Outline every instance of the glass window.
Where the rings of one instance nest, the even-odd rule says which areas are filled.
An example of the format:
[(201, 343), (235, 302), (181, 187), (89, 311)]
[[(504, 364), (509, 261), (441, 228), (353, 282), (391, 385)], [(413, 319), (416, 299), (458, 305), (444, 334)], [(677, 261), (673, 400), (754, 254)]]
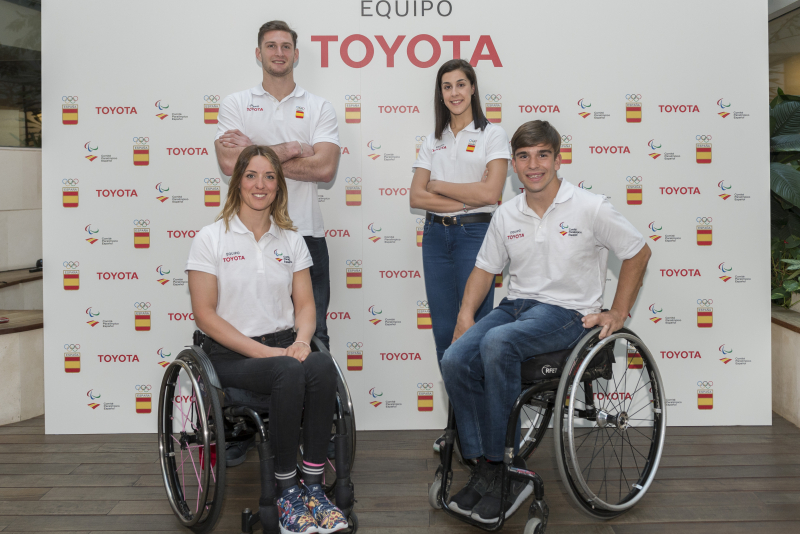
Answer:
[(41, 0), (0, 0), (0, 146), (27, 147), (42, 147), (41, 84)]

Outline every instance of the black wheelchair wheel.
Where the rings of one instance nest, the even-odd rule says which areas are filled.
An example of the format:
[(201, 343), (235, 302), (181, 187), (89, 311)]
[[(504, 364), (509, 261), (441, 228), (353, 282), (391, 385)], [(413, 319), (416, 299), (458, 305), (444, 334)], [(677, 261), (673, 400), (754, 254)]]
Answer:
[(181, 524), (198, 534), (206, 534), (213, 530), (221, 514), (225, 483), (225, 440), (218, 378), (210, 362), (199, 347), (192, 347), (182, 351), (166, 369), (159, 394), (158, 425), (159, 457), (164, 485), (170, 505)]
[(518, 455), (526, 460), (532, 455), (539, 446), (546, 433), (553, 411), (553, 405), (552, 401), (542, 400), (534, 398), (522, 407), (520, 414), (521, 424), (520, 445)]
[[(631, 330), (623, 329), (599, 341), (600, 328), (595, 328), (580, 341), (566, 363), (555, 400), (556, 413), (554, 433), (557, 462), (562, 481), (571, 497), (582, 511), (595, 518), (608, 519), (618, 516), (633, 507), (644, 495), (655, 477), (663, 450), (666, 426), (666, 407), (663, 383), (654, 358), (642, 341)], [(622, 341), (620, 348), (626, 349), (613, 354), (616, 340)]]

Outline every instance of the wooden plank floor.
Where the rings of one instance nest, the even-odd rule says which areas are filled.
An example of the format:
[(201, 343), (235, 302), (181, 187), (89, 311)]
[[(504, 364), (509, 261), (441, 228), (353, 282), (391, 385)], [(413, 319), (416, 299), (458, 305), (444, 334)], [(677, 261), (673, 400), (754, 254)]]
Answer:
[[(605, 523), (588, 518), (574, 508), (560, 485), (551, 436), (529, 460), (529, 467), (543, 475), (550, 512), (549, 534), (579, 533), (583, 534), (718, 533), (800, 533), (800, 429), (774, 414), (772, 427), (669, 427), (665, 451), (656, 481), (641, 502), (627, 514)], [(177, 525), (167, 502), (159, 475), (155, 435), (44, 435), (44, 419), (40, 418), (0, 427), (0, 532), (61, 532), (99, 534), (105, 532), (190, 532)], [(448, 534), (480, 532), (428, 507), (427, 491), (439, 461), (430, 448), (439, 431), (378, 431), (358, 433), (358, 452), (353, 472), (361, 534)], [(247, 463), (229, 470), (224, 513), (216, 532), (237, 533), (241, 508), (256, 505), (259, 492), (256, 451), (249, 452)], [(526, 517), (525, 507), (510, 520), (503, 532), (521, 533)], [(455, 476), (456, 485), (466, 480), (466, 472), (460, 467)]]

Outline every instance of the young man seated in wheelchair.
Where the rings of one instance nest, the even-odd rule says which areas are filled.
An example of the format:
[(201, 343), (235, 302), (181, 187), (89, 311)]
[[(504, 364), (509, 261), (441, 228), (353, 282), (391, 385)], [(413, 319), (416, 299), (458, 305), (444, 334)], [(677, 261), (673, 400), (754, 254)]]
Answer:
[[(323, 490), (322, 481), (335, 407), (337, 371), (331, 358), (320, 352), (312, 352), (310, 342), (315, 330), (316, 314), (309, 269), (312, 260), (302, 236), (297, 233), (288, 215), (286, 183), (278, 157), (270, 148), (253, 145), (242, 151), (235, 165), (223, 211), (214, 224), (204, 227), (193, 241), (187, 265), (192, 306), (197, 326), (213, 340), (208, 354), (223, 388), (234, 387), (270, 396), (269, 436), (275, 455), (280, 531), (284, 533), (335, 532), (348, 527), (343, 513), (329, 501)], [(240, 442), (227, 451), (228, 466), (241, 463), (251, 443)], [(303, 422), (303, 485), (299, 484), (296, 465), (302, 416)]]
[[(534, 121), (523, 124), (512, 137), (512, 165), (525, 191), (496, 210), (466, 287), (452, 343), (441, 361), (443, 379), (455, 416), (463, 459), (477, 459), (468, 483), (450, 499), (449, 509), (483, 523), (495, 523), (502, 512), (508, 518), (531, 493), (533, 485), (513, 481), (505, 510), (501, 510), (501, 474), (506, 430), (512, 407), (520, 391), (522, 362), (538, 355), (574, 347), (591, 327), (602, 326), (601, 339), (621, 329), (637, 296), (651, 252), (642, 235), (603, 198), (556, 177), (561, 163), (559, 132), (547, 121)], [(509, 263), (509, 295), (484, 318), (474, 324), (474, 315), (498, 273)], [(622, 261), (618, 286), (611, 310), (601, 312), (609, 249)], [(525, 468), (524, 460), (515, 456), (513, 466)]]

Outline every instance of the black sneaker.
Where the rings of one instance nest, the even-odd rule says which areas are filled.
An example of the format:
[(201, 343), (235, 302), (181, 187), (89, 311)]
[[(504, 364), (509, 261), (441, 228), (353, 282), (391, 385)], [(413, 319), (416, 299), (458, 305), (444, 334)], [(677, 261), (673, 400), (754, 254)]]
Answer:
[(492, 465), (480, 458), (475, 466), (472, 470), (468, 483), (457, 493), (452, 497), (448, 506), (452, 510), (463, 515), (470, 516), (474, 507), (482, 498), (490, 488), (490, 483), (495, 477), (495, 471), (499, 471), (503, 464)]
[[(502, 486), (501, 482), (502, 478), (502, 463), (501, 469), (497, 470), (488, 490), (478, 503), (474, 505), (471, 516), (474, 520), (484, 523), (494, 523), (498, 521), (500, 513), (501, 496)], [(505, 515), (506, 519), (512, 515), (533, 491), (533, 483), (512, 480), (508, 497), (506, 503)], [(527, 468), (525, 462), (519, 457), (514, 457), (513, 466), (523, 469)]]
[(239, 441), (226, 443), (226, 463), (227, 467), (233, 467), (242, 464), (246, 458), (247, 451), (255, 447), (255, 434), (249, 438), (243, 441)]

